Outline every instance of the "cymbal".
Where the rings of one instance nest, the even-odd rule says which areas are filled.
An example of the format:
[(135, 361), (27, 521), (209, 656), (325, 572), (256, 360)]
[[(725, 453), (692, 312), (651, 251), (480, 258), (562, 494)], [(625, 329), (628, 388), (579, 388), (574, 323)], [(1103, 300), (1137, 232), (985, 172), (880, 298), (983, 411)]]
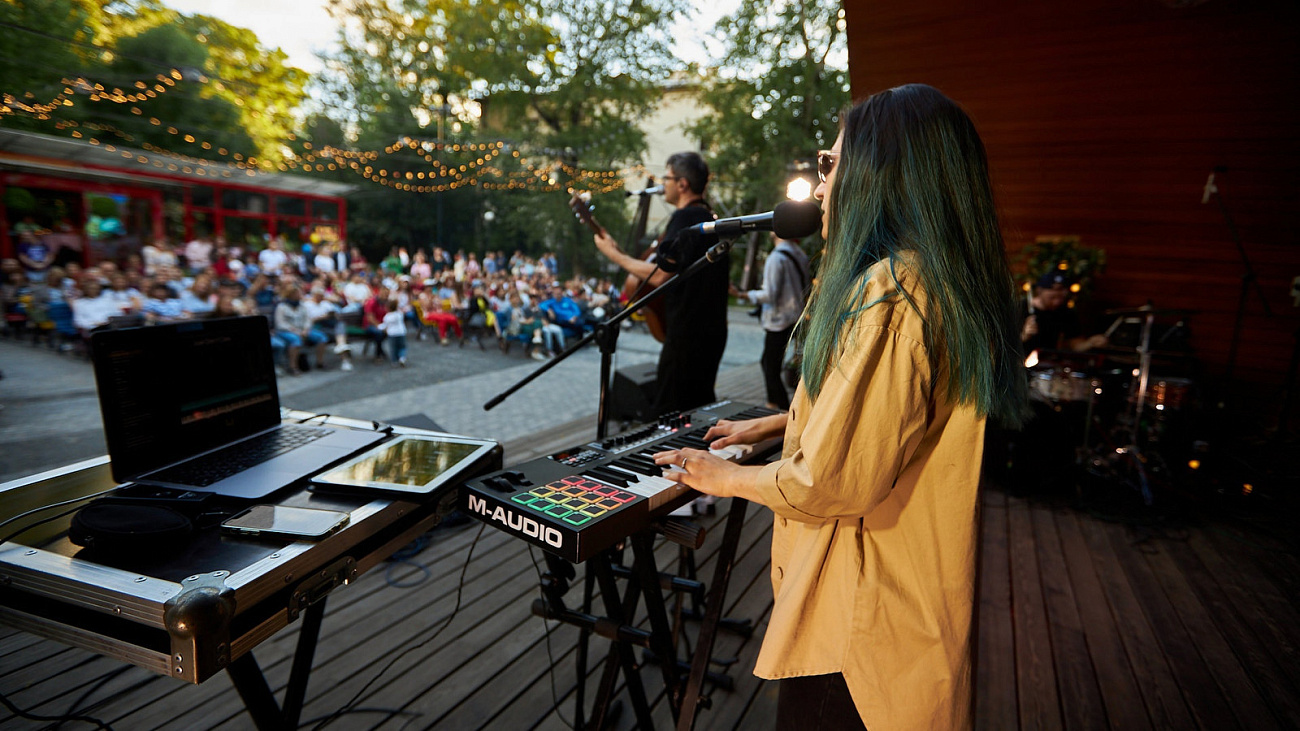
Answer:
[(1198, 311), (1186, 309), (1166, 308), (1159, 309), (1148, 306), (1133, 308), (1123, 308), (1107, 310), (1103, 313), (1107, 315), (1130, 316), (1143, 316), (1147, 315), (1160, 316), (1181, 316), (1194, 314)]

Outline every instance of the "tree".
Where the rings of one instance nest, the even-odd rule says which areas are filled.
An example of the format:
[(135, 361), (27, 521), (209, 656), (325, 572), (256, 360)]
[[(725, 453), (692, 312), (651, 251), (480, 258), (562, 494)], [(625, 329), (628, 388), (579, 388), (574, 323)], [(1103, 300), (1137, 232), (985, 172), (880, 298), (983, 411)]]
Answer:
[(0, 29), (7, 41), (0, 45), (0, 94), (4, 95), (0, 109), (0, 125), (22, 129), (43, 130), (51, 128), (50, 118), (68, 118), (72, 109), (61, 103), (66, 85), (63, 80), (80, 76), (96, 65), (99, 56), (89, 47), (100, 27), (97, 21), (97, 8), (92, 0), (0, 0)]
[(844, 20), (840, 3), (827, 0), (780, 0), (776, 2), (743, 0), (735, 13), (720, 20), (715, 33), (725, 40), (728, 49), (720, 69), (711, 76), (704, 97), (713, 110), (691, 127), (691, 133), (700, 139), (717, 174), (719, 192), (740, 210), (763, 210), (783, 198), (791, 162), (813, 158), (817, 149), (830, 147), (835, 137), (837, 112), (849, 101)]
[[(602, 0), (516, 0), (503, 2), (391, 0), (333, 0), (330, 11), (349, 20), (337, 55), (329, 60), (329, 109), (339, 109), (359, 148), (380, 149), (407, 135), (454, 144), (479, 139), (510, 139), (522, 158), (546, 170), (560, 188), (569, 187), (574, 169), (608, 169), (638, 160), (645, 141), (637, 123), (659, 97), (656, 87), (675, 66), (666, 43), (668, 20), (684, 6), (680, 0), (643, 0), (631, 3)], [(568, 266), (594, 261), (595, 255), (577, 233), (561, 193), (498, 192), (467, 186), (443, 194), (445, 243), (459, 248), (479, 231), (482, 212), (490, 205), (497, 215), (491, 233), (497, 248), (564, 248)], [(382, 223), (405, 206), (386, 202), (391, 196), (367, 192), (353, 205), (351, 230), (358, 237), (396, 233)], [(388, 171), (429, 173), (434, 168), (410, 152), (385, 157)], [(503, 155), (494, 162), (505, 174), (526, 171), (518, 157)], [(436, 216), (436, 206), (425, 205), (423, 217)], [(526, 226), (514, 226), (513, 212), (518, 210)], [(436, 182), (444, 185), (454, 178), (438, 175)], [(621, 215), (621, 205), (607, 208)]]

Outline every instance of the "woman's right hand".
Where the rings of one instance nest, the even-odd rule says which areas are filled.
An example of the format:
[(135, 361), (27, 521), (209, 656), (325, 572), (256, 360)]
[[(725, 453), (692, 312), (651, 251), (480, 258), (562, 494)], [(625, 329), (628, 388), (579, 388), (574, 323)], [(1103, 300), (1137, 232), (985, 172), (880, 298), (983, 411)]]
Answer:
[(741, 421), (721, 420), (711, 427), (704, 438), (713, 450), (736, 444), (755, 444), (770, 438), (783, 436), (788, 419), (788, 413), (783, 413), (760, 418)]

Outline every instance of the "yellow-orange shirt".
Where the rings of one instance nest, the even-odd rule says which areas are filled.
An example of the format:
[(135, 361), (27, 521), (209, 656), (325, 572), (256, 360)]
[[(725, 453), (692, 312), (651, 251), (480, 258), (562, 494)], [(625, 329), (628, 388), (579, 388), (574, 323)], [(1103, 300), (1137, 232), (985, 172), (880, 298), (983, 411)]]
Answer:
[[(814, 404), (800, 384), (790, 412), (783, 458), (760, 471), (757, 492), (775, 514), (771, 567), (775, 604), (754, 673), (768, 679), (843, 672), (858, 711), (868, 729), (962, 729), (971, 727), (971, 629), (975, 575), (977, 498), (985, 420), (969, 405), (955, 405), (946, 398), (947, 377), (944, 353), (927, 353), (920, 314), (899, 295), (871, 305), (841, 336), (841, 352)], [(907, 256), (895, 262), (896, 284), (885, 261), (869, 269), (862, 303), (874, 302), (902, 288), (926, 312), (926, 298)]]

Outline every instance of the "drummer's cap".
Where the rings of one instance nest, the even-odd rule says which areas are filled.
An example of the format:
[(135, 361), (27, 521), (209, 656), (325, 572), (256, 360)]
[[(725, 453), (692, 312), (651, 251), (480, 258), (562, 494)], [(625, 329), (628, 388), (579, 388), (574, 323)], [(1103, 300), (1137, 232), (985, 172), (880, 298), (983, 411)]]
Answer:
[(1046, 273), (1039, 278), (1036, 283), (1037, 288), (1049, 289), (1059, 286), (1067, 288), (1075, 281), (1067, 274), (1058, 270), (1054, 270)]

